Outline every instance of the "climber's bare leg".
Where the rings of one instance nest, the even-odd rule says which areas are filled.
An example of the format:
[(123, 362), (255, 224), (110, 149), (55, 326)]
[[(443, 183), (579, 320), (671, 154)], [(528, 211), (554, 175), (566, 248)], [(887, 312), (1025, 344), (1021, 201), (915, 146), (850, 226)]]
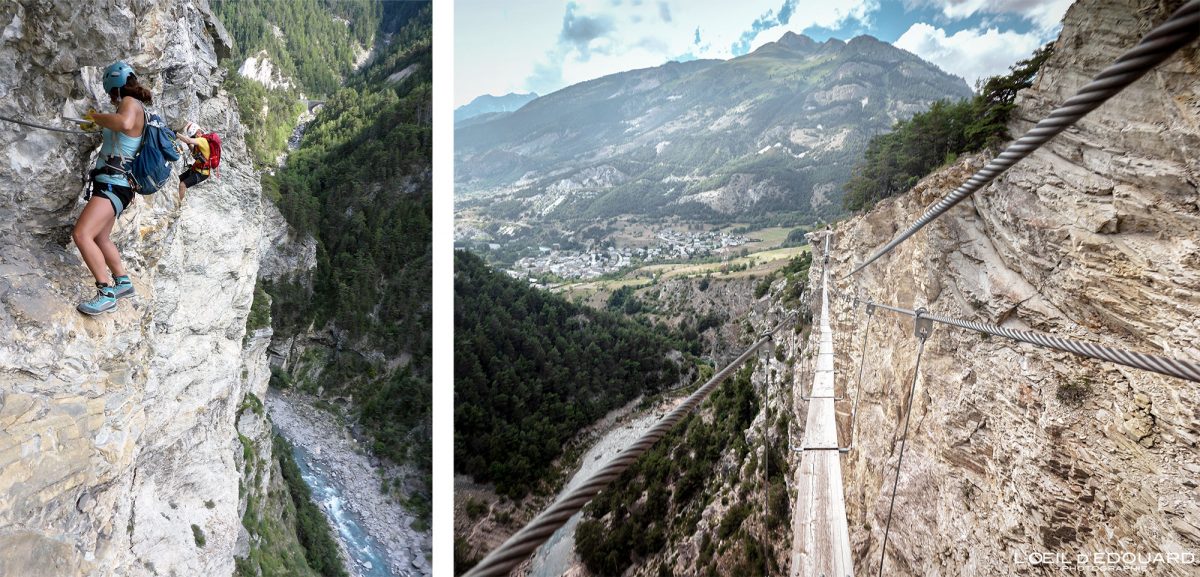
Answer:
[(96, 241), (97, 237), (104, 231), (111, 230), (115, 219), (115, 212), (111, 203), (106, 197), (97, 195), (91, 198), (81, 214), (73, 230), (72, 237), (85, 263), (97, 282), (106, 284), (110, 282), (106, 261), (106, 256), (102, 248)]
[(116, 220), (115, 216), (108, 220), (107, 224), (99, 235), (95, 239), (96, 243), (99, 247), (104, 256), (104, 260), (113, 276), (124, 276), (126, 272), (122, 263), (118, 249), (111, 239), (111, 234)]

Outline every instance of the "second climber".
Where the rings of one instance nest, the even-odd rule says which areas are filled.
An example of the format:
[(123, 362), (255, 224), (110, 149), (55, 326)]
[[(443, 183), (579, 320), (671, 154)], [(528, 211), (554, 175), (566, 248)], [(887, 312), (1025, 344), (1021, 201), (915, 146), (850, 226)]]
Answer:
[(178, 192), (179, 201), (182, 202), (187, 189), (207, 180), (219, 154), (219, 144), (214, 144), (215, 135), (204, 134), (196, 123), (188, 121), (185, 126), (183, 132), (177, 132), (176, 136), (182, 141), (187, 144), (194, 160), (193, 164), (181, 174)]

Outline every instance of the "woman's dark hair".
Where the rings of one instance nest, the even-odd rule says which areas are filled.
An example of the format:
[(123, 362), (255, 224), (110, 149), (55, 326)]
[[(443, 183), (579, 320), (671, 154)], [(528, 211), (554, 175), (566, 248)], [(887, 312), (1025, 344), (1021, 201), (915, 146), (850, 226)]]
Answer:
[(135, 98), (148, 105), (152, 103), (152, 96), (150, 91), (139, 84), (137, 78), (134, 74), (130, 74), (127, 78), (125, 86), (113, 88), (109, 92), (109, 97), (118, 104), (123, 96), (130, 96)]

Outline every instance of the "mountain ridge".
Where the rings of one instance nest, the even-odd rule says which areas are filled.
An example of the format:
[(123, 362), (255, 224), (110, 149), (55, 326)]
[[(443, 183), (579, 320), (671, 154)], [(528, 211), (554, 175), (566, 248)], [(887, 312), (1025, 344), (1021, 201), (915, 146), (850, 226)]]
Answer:
[[(456, 186), (468, 206), (487, 213), (487, 205), (506, 200), (507, 216), (527, 221), (609, 217), (621, 214), (680, 215), (720, 219), (781, 210), (800, 213), (805, 218), (832, 217), (840, 212), (836, 196), (870, 136), (944, 98), (969, 97), (972, 93), (964, 81), (907, 52), (868, 36), (821, 42), (790, 33), (747, 54), (727, 60), (694, 60), (617, 73), (582, 82), (536, 99), (513, 113), (456, 128)], [(612, 177), (598, 184), (578, 175), (600, 170)], [(473, 194), (486, 196), (488, 201), (471, 204)]]
[(456, 126), (465, 121), (484, 115), (490, 115), (515, 111), (529, 102), (540, 97), (536, 92), (524, 93), (510, 92), (501, 96), (486, 94), (478, 96), (465, 105), (455, 108), (454, 113), (454, 122)]

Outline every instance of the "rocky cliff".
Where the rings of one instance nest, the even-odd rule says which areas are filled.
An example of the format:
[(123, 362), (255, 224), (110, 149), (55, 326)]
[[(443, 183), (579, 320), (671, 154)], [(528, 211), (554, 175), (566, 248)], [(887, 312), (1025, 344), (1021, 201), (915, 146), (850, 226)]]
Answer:
[[(893, 575), (954, 575), (1079, 574), (1110, 565), (1105, 574), (1195, 575), (1198, 565), (1166, 561), (1167, 554), (1200, 556), (1200, 389), (1193, 383), (936, 325), (921, 363), (888, 550), (887, 571)], [(1200, 362), (1200, 47), (1192, 44), (880, 261), (838, 287), (885, 302), (1018, 329), (1027, 329)], [(877, 311), (866, 356), (856, 447), (842, 463), (857, 571), (876, 572), (916, 348), (911, 319)], [(1056, 50), (1033, 87), (1020, 95), (1013, 134), (1022, 134), (1183, 2), (1080, 0), (1067, 12)], [(929, 176), (913, 190), (835, 228), (830, 267), (838, 279), (970, 175), (985, 159), (973, 158)], [(860, 359), (865, 313), (835, 306), (834, 329), (840, 378), (851, 394)], [(1078, 554), (1138, 554), (1141, 560), (1095, 558), (1081, 563)], [(849, 433), (848, 402), (841, 415), (843, 440)]]
[[(262, 214), (258, 179), (248, 160), (236, 107), (219, 88), (218, 52), (228, 53), (228, 39), (203, 0), (119, 0), (89, 4), (23, 0), (0, 5), (0, 67), (8, 71), (0, 80), (0, 113), (54, 125), (59, 116), (78, 116), (90, 106), (108, 107), (100, 88), (99, 69), (118, 58), (129, 62), (155, 94), (154, 109), (173, 125), (190, 118), (223, 134), (225, 147), (222, 177), (196, 188), (179, 207), (172, 190), (139, 199), (117, 223), (112, 235), (131, 271), (139, 296), (121, 303), (115, 314), (85, 318), (73, 306), (95, 289), (67, 233), (83, 206), (81, 181), (99, 145), (99, 139), (5, 125), (0, 135), (0, 270), (0, 488), (0, 576), (231, 575), (240, 522), (238, 415), (249, 392), (264, 393), (266, 373), (260, 352), (243, 357), (246, 322), (259, 263)], [(243, 421), (246, 430), (263, 429)]]

